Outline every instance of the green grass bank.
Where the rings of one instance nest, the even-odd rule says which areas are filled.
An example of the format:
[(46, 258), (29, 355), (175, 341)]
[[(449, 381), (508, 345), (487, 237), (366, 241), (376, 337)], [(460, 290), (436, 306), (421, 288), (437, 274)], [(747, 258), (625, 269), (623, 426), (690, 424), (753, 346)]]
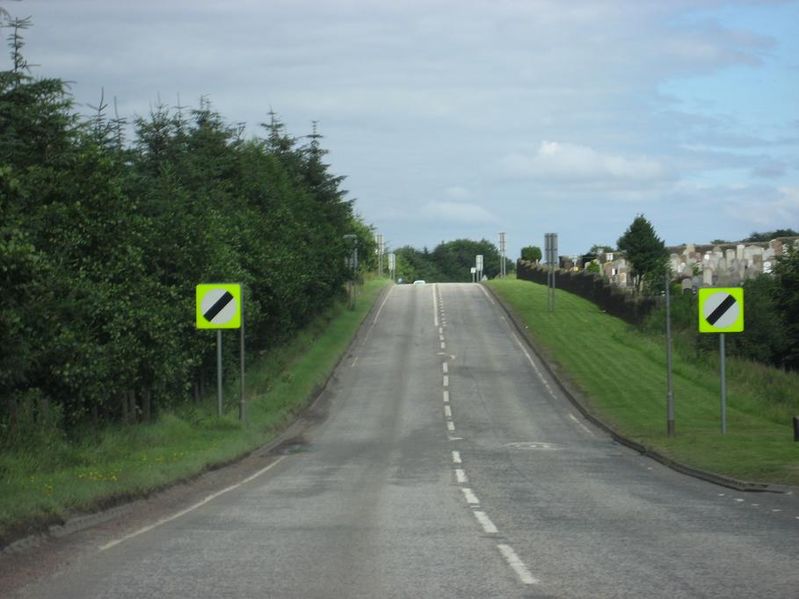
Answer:
[(177, 481), (187, 479), (211, 467), (233, 460), (274, 439), (310, 401), (332, 371), (382, 290), (390, 281), (372, 279), (361, 288), (355, 311), (347, 310), (344, 304), (338, 304), (323, 314), (288, 344), (255, 358), (248, 358), (252, 364), (247, 371), (247, 423), (238, 421), (238, 381), (232, 381), (225, 391), (227, 410), (223, 417), (216, 417), (216, 392), (201, 403), (161, 414), (152, 424), (110, 426), (100, 431), (86, 432), (79, 440), (70, 442), (57, 438), (35, 450), (11, 451), (0, 454), (0, 545), (64, 519), (71, 513), (95, 510), (119, 501), (142, 496)]
[(741, 359), (727, 357), (728, 431), (725, 436), (720, 433), (720, 381), (717, 354), (700, 355), (679, 339), (674, 345), (673, 372), (676, 436), (669, 439), (666, 434), (666, 364), (665, 335), (644, 334), (627, 323), (603, 313), (597, 306), (575, 295), (558, 290), (555, 313), (547, 312), (546, 286), (511, 278), (488, 283), (526, 323), (533, 340), (570, 386), (578, 391), (587, 409), (621, 434), (686, 465), (747, 481), (799, 485), (799, 443), (793, 441), (791, 417), (799, 412), (799, 375)]

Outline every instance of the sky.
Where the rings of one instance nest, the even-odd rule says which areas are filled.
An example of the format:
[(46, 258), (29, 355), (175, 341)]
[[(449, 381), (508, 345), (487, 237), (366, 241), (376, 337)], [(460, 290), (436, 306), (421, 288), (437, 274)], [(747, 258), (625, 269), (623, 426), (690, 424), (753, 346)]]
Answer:
[(245, 123), (248, 136), (263, 135), (260, 125), (274, 109), (294, 137), (306, 136), (316, 120), (333, 174), (347, 176), (344, 185), (363, 219), (382, 233), (389, 248), (411, 245), (420, 248), (459, 238), (498, 240), (499, 231), (507, 232), (508, 257), (517, 258), (522, 245), (544, 245), (545, 232), (558, 232), (560, 255), (584, 254), (594, 243), (613, 246), (636, 216), (643, 213), (668, 245), (742, 239), (750, 233), (799, 226), (799, 1), (757, 0), (199, 0), (0, 0), (0, 5), (16, 17), (33, 17), (24, 48), (36, 75), (68, 80), (78, 109), (88, 114), (103, 90), (107, 101), (116, 98), (120, 114), (129, 119), (147, 115), (155, 104), (197, 106), (202, 96), (230, 123)]

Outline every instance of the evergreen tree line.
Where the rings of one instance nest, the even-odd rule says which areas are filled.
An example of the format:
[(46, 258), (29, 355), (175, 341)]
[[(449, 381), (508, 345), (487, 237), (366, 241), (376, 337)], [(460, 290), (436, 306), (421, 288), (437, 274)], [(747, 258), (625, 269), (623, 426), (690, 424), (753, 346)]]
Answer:
[[(196, 108), (158, 106), (130, 123), (114, 114), (101, 98), (93, 118), (78, 117), (64, 81), (54, 78), (34, 78), (24, 57), (22, 32), (29, 22), (17, 19), (10, 24), (11, 69), (0, 72), (0, 284), (4, 301), (0, 316), (0, 445), (48, 422), (65, 430), (88, 421), (147, 418), (158, 409), (199, 397), (215, 380), (215, 333), (195, 330), (195, 285), (204, 282), (234, 282), (243, 284), (247, 348), (254, 354), (285, 340), (341, 295), (344, 282), (351, 276), (345, 261), (350, 251), (343, 234), (357, 233), (363, 257), (374, 256), (373, 232), (355, 214), (339, 177), (330, 173), (316, 128), (303, 140), (292, 138), (274, 112), (263, 126), (263, 134), (245, 140), (242, 127), (229, 124), (203, 99)], [(237, 334), (224, 334), (228, 365), (237, 364)]]
[[(395, 253), (397, 257), (397, 277), (409, 282), (419, 279), (429, 282), (468, 282), (472, 280), (471, 267), (475, 266), (476, 255), (483, 255), (484, 259), (483, 273), (489, 278), (495, 278), (500, 272), (501, 258), (498, 248), (487, 240), (476, 241), (465, 239), (439, 243), (431, 253), (427, 248), (419, 250), (409, 246), (399, 248)], [(506, 258), (506, 272), (515, 271), (515, 262)]]

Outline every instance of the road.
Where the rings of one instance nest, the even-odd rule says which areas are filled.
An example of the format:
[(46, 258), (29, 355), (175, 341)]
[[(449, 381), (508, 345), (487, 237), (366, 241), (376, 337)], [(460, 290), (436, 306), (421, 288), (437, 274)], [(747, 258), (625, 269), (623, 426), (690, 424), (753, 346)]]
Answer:
[(678, 474), (614, 442), (580, 418), (518, 336), (485, 289), (475, 283), (394, 287), (365, 325), (326, 392), (326, 417), (244, 480), (145, 525), (110, 528), (68, 560), (20, 590), (19, 597), (89, 598), (94, 597), (303, 597), (799, 597), (799, 503), (796, 496), (740, 493)]

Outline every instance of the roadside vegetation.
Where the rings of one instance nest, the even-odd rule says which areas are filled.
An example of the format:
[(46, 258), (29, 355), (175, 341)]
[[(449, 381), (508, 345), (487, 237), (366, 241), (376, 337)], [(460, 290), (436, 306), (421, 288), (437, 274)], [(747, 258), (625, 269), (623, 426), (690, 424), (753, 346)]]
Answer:
[[(344, 283), (353, 275), (345, 260), (352, 251), (343, 235), (357, 236), (364, 271), (374, 269), (373, 232), (359, 218), (341, 186), (343, 178), (329, 172), (317, 127), (301, 140), (289, 135), (275, 113), (269, 112), (260, 134), (245, 139), (242, 127), (225, 121), (204, 98), (197, 107), (155, 105), (147, 116), (126, 120), (111, 109), (98, 90), (99, 102), (91, 119), (77, 115), (64, 80), (34, 77), (23, 53), (26, 19), (8, 23), (11, 69), (0, 72), (0, 284), (4, 299), (0, 320), (0, 450), (39, 450), (44, 445), (73, 440), (108, 424), (148, 422), (160, 413), (199, 402), (215, 382), (215, 335), (195, 329), (195, 285), (202, 283), (242, 283), (247, 350), (251, 355), (279, 347), (344, 295)], [(226, 375), (235, 376), (239, 343), (235, 335), (224, 335)]]
[[(468, 282), (472, 280), (470, 268), (475, 266), (476, 255), (484, 255), (484, 273), (489, 279), (496, 276), (500, 273), (501, 259), (499, 251), (494, 244), (484, 239), (477, 241), (466, 239), (459, 239), (448, 242), (443, 242), (430, 251), (426, 248), (419, 250), (409, 246), (401, 247), (395, 251), (397, 259), (397, 277), (409, 281), (420, 279), (430, 282)], [(514, 272), (515, 262), (506, 258), (506, 272)]]
[(685, 464), (745, 480), (798, 485), (799, 481), (799, 444), (793, 441), (791, 418), (799, 413), (799, 374), (737, 356), (727, 358), (728, 402), (728, 433), (721, 436), (719, 408), (720, 387), (718, 353), (711, 348), (698, 347), (692, 334), (686, 331), (677, 336), (673, 366), (677, 436), (671, 439), (666, 436), (666, 371), (665, 338), (651, 318), (646, 329), (640, 329), (604, 313), (594, 304), (575, 295), (558, 290), (555, 313), (547, 312), (547, 286), (513, 279), (497, 279), (488, 283), (527, 324), (531, 337), (569, 385), (577, 390), (589, 410), (622, 434)]
[[(0, 72), (0, 284), (4, 303), (0, 315), (0, 541), (47, 522), (56, 522), (72, 509), (89, 509), (143, 493), (239, 455), (268, 440), (301, 408), (341, 354), (383, 282), (369, 282), (356, 312), (342, 311), (346, 282), (376, 268), (373, 230), (358, 217), (338, 175), (330, 173), (316, 123), (303, 138), (293, 138), (270, 108), (258, 134), (245, 138), (243, 126), (226, 122), (205, 97), (195, 107), (155, 104), (147, 115), (126, 119), (109, 106), (100, 89), (93, 116), (79, 116), (63, 79), (35, 77), (23, 51), (28, 19), (10, 19), (2, 25), (9, 32), (10, 68)], [(251, 407), (247, 425), (237, 422), (239, 338), (230, 330), (222, 336), (226, 380), (231, 383), (223, 418), (215, 415), (215, 333), (195, 329), (195, 285), (221, 282), (242, 284)], [(356, 240), (362, 259), (357, 274), (347, 262)]]
[[(119, 423), (88, 431), (71, 440), (56, 436), (35, 449), (6, 450), (0, 454), (0, 544), (60, 522), (71, 513), (91, 511), (142, 496), (179, 480), (184, 480), (215, 466), (240, 457), (271, 440), (293, 420), (315, 395), (348, 347), (363, 319), (388, 281), (384, 279), (371, 279), (362, 287), (355, 310), (345, 309), (345, 302), (338, 302), (326, 310), (289, 341), (262, 354), (254, 361), (247, 374), (247, 422), (240, 422), (233, 401), (221, 419), (216, 414), (216, 395), (213, 391), (199, 401), (165, 410), (153, 422), (134, 425)], [(232, 381), (225, 389), (226, 398), (238, 399), (238, 381)]]

